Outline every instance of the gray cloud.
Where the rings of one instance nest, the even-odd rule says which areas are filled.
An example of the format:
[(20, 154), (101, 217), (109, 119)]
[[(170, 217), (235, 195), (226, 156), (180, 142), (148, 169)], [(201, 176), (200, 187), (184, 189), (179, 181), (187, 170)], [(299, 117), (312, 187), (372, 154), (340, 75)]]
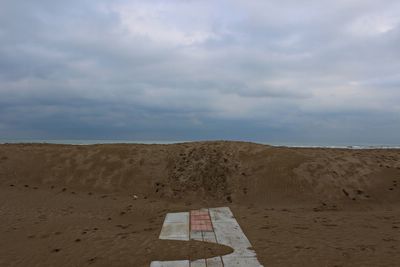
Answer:
[(37, 1), (8, 0), (2, 1), (0, 12), (0, 138), (117, 138), (140, 139), (241, 139), (271, 142), (384, 143), (399, 143), (397, 137), (400, 133), (400, 79), (398, 73), (400, 66), (400, 4), (396, 1), (306, 1), (282, 1), (278, 4), (270, 1), (92, 1)]

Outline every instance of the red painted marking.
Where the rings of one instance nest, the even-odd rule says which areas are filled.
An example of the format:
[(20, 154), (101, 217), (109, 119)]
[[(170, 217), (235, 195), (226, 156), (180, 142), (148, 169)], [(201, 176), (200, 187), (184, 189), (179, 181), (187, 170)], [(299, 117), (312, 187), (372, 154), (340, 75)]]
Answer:
[(194, 210), (190, 212), (190, 218), (191, 230), (196, 231), (213, 231), (213, 229), (210, 216), (209, 215), (208, 211)]
[(210, 219), (209, 215), (193, 215), (192, 214), (191, 219), (200, 220), (210, 220)]

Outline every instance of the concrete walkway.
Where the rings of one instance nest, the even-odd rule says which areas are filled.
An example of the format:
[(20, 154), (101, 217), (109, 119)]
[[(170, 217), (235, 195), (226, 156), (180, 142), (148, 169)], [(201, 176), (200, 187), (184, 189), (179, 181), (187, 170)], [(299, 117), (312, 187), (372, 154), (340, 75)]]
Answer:
[(194, 240), (210, 242), (221, 244), (232, 247), (235, 251), (228, 255), (212, 258), (193, 261), (186, 260), (163, 262), (157, 261), (153, 261), (150, 266), (153, 267), (218, 267), (216, 266), (235, 267), (243, 266), (252, 267), (263, 267), (257, 260), (256, 253), (251, 248), (251, 244), (245, 235), (228, 207), (221, 207), (219, 208), (214, 208), (197, 210), (193, 210), (189, 212), (173, 213), (168, 213), (165, 219), (159, 238), (167, 240), (181, 240), (183, 241)]

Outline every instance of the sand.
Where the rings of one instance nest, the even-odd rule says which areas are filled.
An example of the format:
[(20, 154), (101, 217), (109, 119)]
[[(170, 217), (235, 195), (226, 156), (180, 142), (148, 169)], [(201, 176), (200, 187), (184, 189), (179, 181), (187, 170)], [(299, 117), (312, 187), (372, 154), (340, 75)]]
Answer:
[(82, 146), (26, 144), (0, 145), (0, 266), (148, 266), (152, 260), (198, 259), (231, 253), (231, 248), (209, 243), (158, 240), (158, 236), (166, 213), (184, 211), (205, 207), (229, 206), (253, 246), (261, 263), (265, 266), (400, 266), (400, 150), (378, 149), (369, 150), (273, 147), (243, 142), (198, 142), (170, 145), (145, 145), (123, 144)]

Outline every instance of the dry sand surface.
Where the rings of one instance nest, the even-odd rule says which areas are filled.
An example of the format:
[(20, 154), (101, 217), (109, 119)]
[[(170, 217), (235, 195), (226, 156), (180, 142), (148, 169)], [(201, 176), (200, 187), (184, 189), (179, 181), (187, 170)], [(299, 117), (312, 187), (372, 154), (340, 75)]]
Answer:
[(277, 266), (400, 266), (400, 150), (387, 150), (383, 149), (365, 150), (273, 147), (243, 142), (199, 142), (170, 145), (140, 145), (124, 144), (79, 146), (26, 144), (0, 145), (0, 266), (148, 266), (152, 260), (196, 259), (231, 253), (230, 247), (200, 242), (160, 241), (158, 236), (166, 213), (206, 207), (229, 206), (252, 244), (261, 263), (266, 267)]

